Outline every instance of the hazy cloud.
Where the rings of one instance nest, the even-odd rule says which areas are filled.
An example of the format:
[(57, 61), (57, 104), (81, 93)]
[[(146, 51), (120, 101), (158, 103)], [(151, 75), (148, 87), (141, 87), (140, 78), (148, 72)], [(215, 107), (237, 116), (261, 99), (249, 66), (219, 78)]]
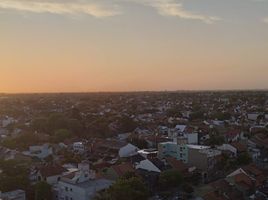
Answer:
[(185, 9), (181, 3), (177, 3), (174, 1), (165, 1), (161, 0), (163, 1), (157, 1), (151, 4), (152, 6), (158, 10), (159, 14), (166, 16), (171, 16), (178, 17), (184, 19), (186, 19), (199, 20), (209, 24), (213, 23), (219, 19), (218, 17), (210, 16), (203, 15), (194, 13), (189, 11)]
[(42, 13), (65, 14), (85, 14), (90, 15), (96, 17), (107, 17), (116, 15), (120, 14), (116, 6), (101, 4), (94, 2), (89, 3), (85, 1), (52, 1), (46, 0), (42, 1), (32, 0), (0, 0), (0, 8), (21, 11), (38, 13)]
[(213, 16), (209, 16), (192, 12), (185, 9), (181, 1), (175, 0), (127, 0), (125, 1), (136, 3), (138, 3), (146, 6), (153, 7), (160, 15), (165, 16), (170, 16), (177, 17), (182, 19), (199, 20), (206, 23), (211, 24), (215, 22), (216, 21), (220, 20), (220, 18)]
[(220, 19), (217, 17), (204, 15), (192, 12), (185, 9), (183, 5), (180, 1), (176, 0), (108, 0), (110, 1), (104, 0), (45, 0), (0, 0), (0, 8), (5, 9), (21, 11), (26, 12), (43, 13), (62, 14), (70, 14), (74, 15), (85, 14), (90, 15), (96, 17), (108, 17), (117, 15), (122, 14), (123, 10), (123, 3), (128, 2), (135, 3), (154, 8), (160, 15), (165, 16), (171, 16), (180, 18), (185, 19), (198, 20), (210, 24)]
[(263, 22), (268, 24), (268, 17), (266, 18), (265, 19), (264, 17)]

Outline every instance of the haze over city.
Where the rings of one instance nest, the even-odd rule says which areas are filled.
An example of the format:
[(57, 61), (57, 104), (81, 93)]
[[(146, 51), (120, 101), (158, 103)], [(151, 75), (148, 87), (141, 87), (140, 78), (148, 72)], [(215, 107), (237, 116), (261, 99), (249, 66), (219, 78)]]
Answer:
[(0, 0), (0, 92), (12, 93), (51, 92), (81, 92), (104, 91), (191, 90), (236, 89), (267, 89), (268, 83), (267, 75), (268, 71), (268, 0), (262, 0), (163, 0), (58, 0)]
[(0, 0), (0, 200), (222, 200), (268, 200), (268, 12), (268, 0)]

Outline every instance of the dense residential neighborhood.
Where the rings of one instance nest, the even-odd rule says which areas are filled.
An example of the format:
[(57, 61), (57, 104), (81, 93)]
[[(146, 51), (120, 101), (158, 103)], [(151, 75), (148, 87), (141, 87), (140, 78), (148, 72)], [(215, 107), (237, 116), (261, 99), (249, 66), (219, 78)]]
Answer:
[(268, 199), (268, 91), (224, 91), (184, 92), (148, 92), (126, 93), (92, 93), (70, 94), (32, 94), (0, 95), (0, 200), (7, 200), (49, 200), (106, 200), (143, 199), (158, 200), (171, 199), (222, 200), (259, 200)]

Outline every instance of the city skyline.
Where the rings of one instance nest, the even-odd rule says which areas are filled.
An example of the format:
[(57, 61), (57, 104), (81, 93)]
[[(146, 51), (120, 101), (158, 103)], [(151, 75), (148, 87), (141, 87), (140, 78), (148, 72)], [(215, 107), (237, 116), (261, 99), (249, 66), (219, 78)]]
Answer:
[(208, 0), (199, 1), (195, 0), (98, 0), (41, 1), (37, 0), (0, 0), (0, 93), (63, 92), (133, 91), (196, 90), (268, 89), (268, 56), (268, 0), (238, 0), (234, 1)]

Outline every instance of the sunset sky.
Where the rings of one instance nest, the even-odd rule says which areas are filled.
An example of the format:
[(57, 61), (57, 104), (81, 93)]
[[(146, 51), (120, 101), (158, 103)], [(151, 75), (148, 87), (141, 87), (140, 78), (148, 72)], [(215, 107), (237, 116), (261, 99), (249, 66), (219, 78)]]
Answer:
[(233, 89), (268, 89), (268, 0), (0, 0), (0, 92), (76, 92), (109, 91), (182, 90)]

